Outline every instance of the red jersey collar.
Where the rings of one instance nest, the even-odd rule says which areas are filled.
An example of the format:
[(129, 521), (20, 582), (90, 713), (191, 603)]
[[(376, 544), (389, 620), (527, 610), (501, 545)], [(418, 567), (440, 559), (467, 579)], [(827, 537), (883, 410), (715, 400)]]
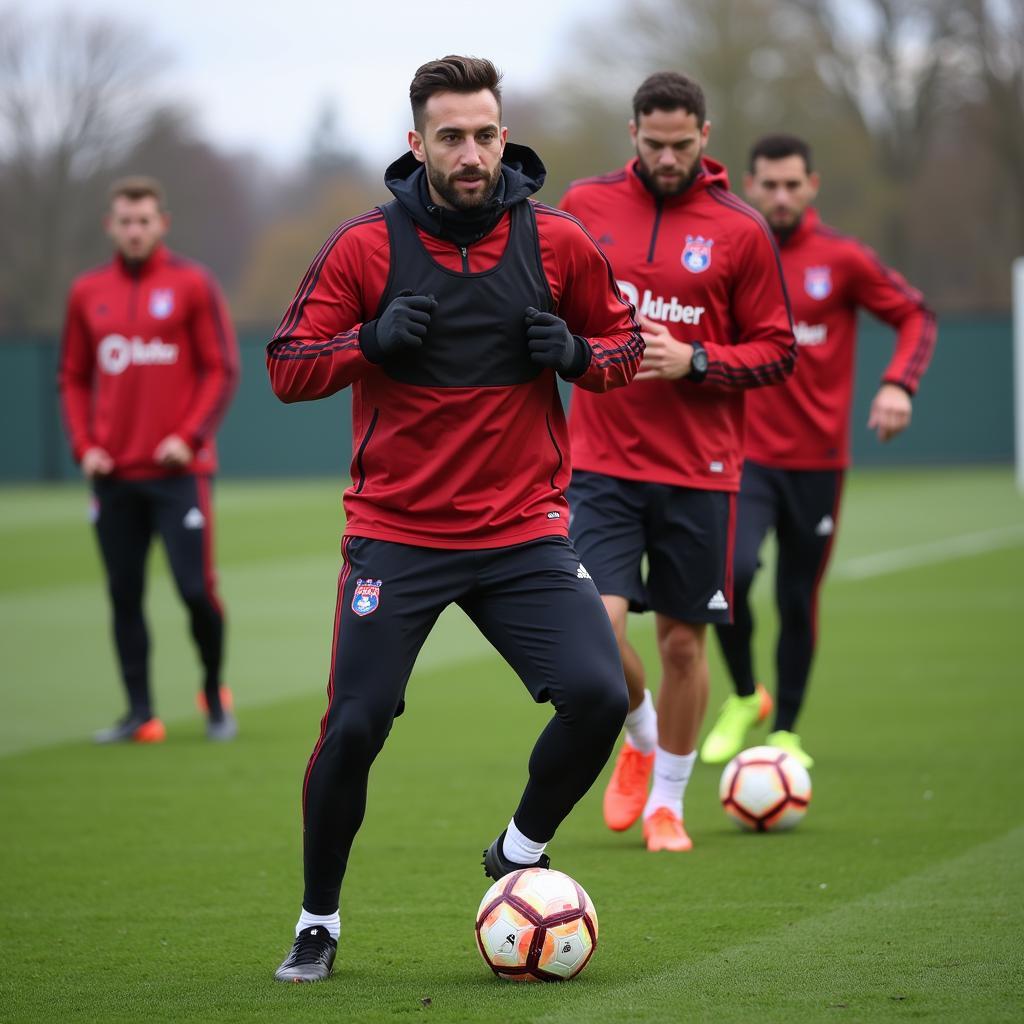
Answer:
[[(702, 157), (701, 169), (694, 181), (684, 192), (679, 195), (661, 198), (662, 203), (672, 206), (685, 204), (711, 186), (718, 186), (728, 190), (729, 186), (728, 174), (724, 165), (708, 157)], [(657, 202), (659, 198), (650, 191), (640, 174), (638, 158), (632, 158), (625, 167), (627, 179), (635, 191), (653, 201)]]
[(115, 253), (114, 262), (121, 272), (132, 277), (142, 277), (150, 275), (166, 264), (170, 253), (162, 243), (158, 243), (152, 253), (142, 263), (135, 265), (130, 265), (119, 251)]

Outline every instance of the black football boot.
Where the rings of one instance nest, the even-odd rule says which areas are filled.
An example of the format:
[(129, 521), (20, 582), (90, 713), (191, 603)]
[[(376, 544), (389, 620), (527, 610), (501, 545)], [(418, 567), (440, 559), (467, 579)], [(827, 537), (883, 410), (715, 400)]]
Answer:
[(288, 955), (275, 972), (275, 980), (296, 983), (321, 981), (330, 978), (337, 951), (337, 942), (330, 934), (326, 927), (318, 924), (300, 931)]
[(503, 855), (503, 846), (506, 830), (483, 852), (483, 864), (486, 876), (497, 880), (512, 872), (529, 867), (550, 868), (550, 859), (547, 854), (542, 854), (536, 862), (529, 864), (521, 864), (510, 861)]

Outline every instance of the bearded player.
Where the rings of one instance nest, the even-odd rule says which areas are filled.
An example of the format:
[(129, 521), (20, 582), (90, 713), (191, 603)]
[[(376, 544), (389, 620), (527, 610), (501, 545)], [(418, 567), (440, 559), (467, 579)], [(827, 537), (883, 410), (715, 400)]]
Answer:
[[(624, 169), (573, 184), (561, 206), (580, 219), (604, 248), (623, 292), (636, 304), (647, 348), (639, 375), (628, 387), (606, 396), (574, 395), (569, 418), (575, 468), (571, 490), (572, 537), (601, 594), (617, 638), (630, 695), (625, 741), (603, 800), (607, 827), (624, 831), (641, 817), (648, 850), (686, 851), (692, 844), (684, 825), (683, 798), (708, 697), (706, 624), (730, 622), (732, 603), (731, 560), (735, 497), (741, 480), (744, 392), (780, 382), (792, 371), (796, 351), (778, 255), (763, 218), (729, 192), (726, 169), (705, 155), (710, 129), (701, 86), (680, 74), (663, 71), (644, 80), (634, 97), (630, 135), (637, 154)], [(629, 607), (655, 612), (661, 675), (657, 712), (645, 683), (643, 667), (625, 632)], [(646, 579), (640, 578), (644, 555), (648, 566)]]

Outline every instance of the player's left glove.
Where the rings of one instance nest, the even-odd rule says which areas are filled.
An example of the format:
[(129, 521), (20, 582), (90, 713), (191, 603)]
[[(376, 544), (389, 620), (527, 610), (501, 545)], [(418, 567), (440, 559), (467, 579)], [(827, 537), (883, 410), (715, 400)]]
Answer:
[(527, 341), (530, 357), (537, 364), (555, 369), (565, 379), (573, 379), (582, 375), (588, 367), (592, 350), (586, 340), (571, 333), (565, 321), (551, 313), (541, 311), (529, 306), (524, 313), (527, 330)]

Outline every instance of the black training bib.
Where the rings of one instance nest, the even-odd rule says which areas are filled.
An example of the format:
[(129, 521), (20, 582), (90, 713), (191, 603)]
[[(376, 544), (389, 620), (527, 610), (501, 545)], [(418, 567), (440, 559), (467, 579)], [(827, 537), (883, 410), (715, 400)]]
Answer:
[(525, 310), (530, 306), (552, 312), (554, 305), (541, 258), (535, 215), (530, 202), (519, 202), (510, 208), (510, 234), (505, 251), (496, 266), (475, 274), (446, 269), (426, 252), (410, 216), (396, 200), (380, 207), (387, 225), (390, 244), (390, 274), (377, 311), (378, 318), (394, 297), (407, 290), (417, 295), (433, 295), (438, 302), (422, 347), (387, 358), (380, 367), (392, 379), (407, 384), (428, 387), (493, 387), (523, 384), (538, 377), (543, 369), (530, 360), (526, 340)]

